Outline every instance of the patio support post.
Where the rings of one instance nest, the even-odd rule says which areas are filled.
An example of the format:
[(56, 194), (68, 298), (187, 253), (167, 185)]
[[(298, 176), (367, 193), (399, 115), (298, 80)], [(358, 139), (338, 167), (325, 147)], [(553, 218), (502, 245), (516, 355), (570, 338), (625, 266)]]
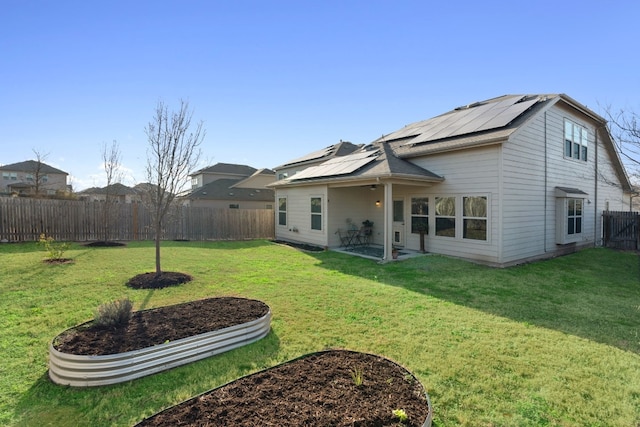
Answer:
[(384, 188), (384, 253), (383, 260), (388, 261), (392, 259), (392, 255), (391, 255), (393, 244), (393, 192), (391, 183), (385, 183)]

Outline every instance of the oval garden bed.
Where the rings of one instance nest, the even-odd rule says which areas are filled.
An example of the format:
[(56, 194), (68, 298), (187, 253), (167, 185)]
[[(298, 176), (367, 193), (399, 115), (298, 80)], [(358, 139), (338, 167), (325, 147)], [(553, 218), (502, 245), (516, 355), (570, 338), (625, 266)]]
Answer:
[(99, 328), (88, 322), (65, 331), (56, 337), (49, 346), (49, 377), (57, 384), (76, 386), (94, 386), (118, 383), (148, 375), (198, 360), (242, 346), (261, 339), (270, 332), (271, 310), (263, 302), (244, 298), (224, 297), (207, 299), (134, 312), (126, 326), (108, 329)]
[(344, 350), (330, 350), (305, 356), (275, 367), (244, 377), (178, 404), (141, 421), (136, 427), (163, 426), (265, 426), (270, 425), (283, 427), (288, 426), (430, 426), (432, 421), (432, 408), (428, 396), (420, 382), (408, 371), (399, 365), (380, 356)]

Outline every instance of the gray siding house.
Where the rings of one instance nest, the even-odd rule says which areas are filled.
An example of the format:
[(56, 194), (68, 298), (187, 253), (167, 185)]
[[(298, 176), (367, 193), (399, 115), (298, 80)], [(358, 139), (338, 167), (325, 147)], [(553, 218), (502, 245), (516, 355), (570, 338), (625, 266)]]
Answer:
[(183, 204), (195, 207), (227, 208), (234, 209), (273, 209), (274, 199), (274, 190), (266, 187), (275, 181), (275, 173), (268, 169), (256, 169), (250, 166), (224, 163), (218, 163), (212, 166), (202, 169), (191, 174), (192, 182), (192, 190), (181, 198)]
[(498, 266), (505, 266), (553, 256), (600, 244), (602, 235), (601, 218), (603, 210), (629, 210), (631, 186), (603, 118), (563, 93), (546, 95), (509, 95), (463, 106), (436, 117), (408, 125), (346, 155), (338, 156), (288, 175), (270, 186), (276, 190), (276, 238), (334, 248), (343, 246), (342, 231), (368, 220), (375, 224), (368, 243), (384, 247), (383, 260), (391, 259), (392, 248), (420, 249), (420, 230), (425, 234), (424, 249), (429, 252), (453, 256)]
[(44, 195), (51, 196), (70, 193), (70, 188), (67, 183), (67, 179), (68, 173), (39, 161), (31, 160), (0, 166), (0, 172), (2, 176), (0, 183), (0, 193), (15, 195), (27, 196)]

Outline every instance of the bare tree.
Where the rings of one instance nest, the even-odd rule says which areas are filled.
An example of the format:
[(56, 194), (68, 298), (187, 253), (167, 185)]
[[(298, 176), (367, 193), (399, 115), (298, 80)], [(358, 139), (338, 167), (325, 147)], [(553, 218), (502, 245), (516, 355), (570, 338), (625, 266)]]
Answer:
[(196, 124), (194, 130), (190, 131), (192, 115), (187, 101), (180, 101), (180, 109), (176, 112), (169, 113), (166, 105), (161, 100), (156, 107), (155, 116), (145, 129), (149, 144), (147, 155), (146, 177), (149, 184), (149, 190), (146, 198), (150, 207), (154, 229), (156, 262), (156, 278), (162, 274), (160, 259), (160, 242), (162, 234), (163, 222), (172, 205), (177, 194), (184, 190), (188, 182), (189, 173), (194, 169), (199, 160), (200, 154), (200, 146), (206, 133), (203, 127), (203, 121)]
[(115, 201), (114, 194), (114, 184), (122, 182), (122, 173), (120, 169), (121, 157), (119, 146), (116, 140), (113, 140), (110, 146), (104, 143), (102, 152), (103, 164), (106, 176), (105, 198), (103, 214), (103, 241), (108, 242), (110, 235), (110, 226), (113, 220), (114, 214), (113, 209)]
[(608, 121), (610, 132), (614, 139), (618, 151), (622, 157), (623, 161), (630, 169), (630, 173), (636, 182), (640, 179), (640, 117), (635, 111), (622, 109), (615, 111), (610, 107), (605, 107), (605, 115)]
[(34, 184), (34, 191), (36, 198), (42, 191), (43, 184), (46, 180), (46, 172), (44, 172), (44, 162), (49, 154), (47, 153), (43, 153), (33, 148), (33, 152), (35, 156), (35, 162), (32, 173)]

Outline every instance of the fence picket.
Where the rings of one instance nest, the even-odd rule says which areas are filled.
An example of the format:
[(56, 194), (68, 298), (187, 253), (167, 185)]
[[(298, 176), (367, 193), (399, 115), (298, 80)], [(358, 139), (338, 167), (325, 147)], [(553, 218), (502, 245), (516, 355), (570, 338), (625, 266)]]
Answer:
[[(154, 238), (150, 211), (143, 204), (113, 204), (107, 211), (103, 202), (18, 198), (0, 198), (0, 240), (13, 242), (20, 241), (36, 241), (42, 232), (57, 240), (89, 241), (104, 240), (105, 217), (108, 222), (109, 240), (150, 240)], [(164, 224), (163, 238), (167, 240), (242, 240), (274, 237), (275, 229), (274, 211), (270, 209), (229, 209), (179, 206), (171, 211)]]

